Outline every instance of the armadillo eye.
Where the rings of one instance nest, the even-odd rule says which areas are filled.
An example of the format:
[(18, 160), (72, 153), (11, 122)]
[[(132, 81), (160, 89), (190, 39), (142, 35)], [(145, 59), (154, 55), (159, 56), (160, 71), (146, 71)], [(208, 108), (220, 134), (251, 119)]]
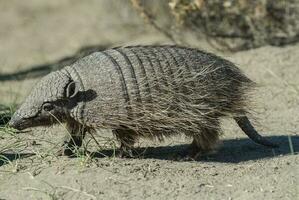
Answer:
[(44, 111), (50, 111), (54, 109), (54, 106), (53, 105), (49, 103), (45, 103), (42, 108), (43, 108)]

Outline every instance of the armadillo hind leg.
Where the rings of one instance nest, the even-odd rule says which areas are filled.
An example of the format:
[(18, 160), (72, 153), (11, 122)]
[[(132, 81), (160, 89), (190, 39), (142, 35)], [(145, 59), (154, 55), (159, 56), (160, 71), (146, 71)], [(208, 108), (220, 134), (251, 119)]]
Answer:
[(119, 157), (134, 157), (133, 154), (132, 147), (133, 149), (134, 144), (136, 141), (136, 137), (137, 135), (135, 131), (128, 129), (116, 129), (112, 131), (115, 135), (117, 139), (120, 143), (120, 149), (117, 155)]
[(209, 152), (215, 148), (219, 139), (219, 128), (215, 127), (211, 128), (202, 128), (197, 134), (193, 135), (193, 141), (186, 151), (186, 156), (192, 159), (197, 159), (201, 156)]
[(76, 155), (76, 152), (78, 152), (78, 149), (82, 146), (83, 140), (88, 130), (88, 128), (78, 123), (74, 122), (68, 122), (66, 127), (68, 132), (65, 137), (61, 148), (57, 153), (57, 155), (62, 155), (69, 156)]

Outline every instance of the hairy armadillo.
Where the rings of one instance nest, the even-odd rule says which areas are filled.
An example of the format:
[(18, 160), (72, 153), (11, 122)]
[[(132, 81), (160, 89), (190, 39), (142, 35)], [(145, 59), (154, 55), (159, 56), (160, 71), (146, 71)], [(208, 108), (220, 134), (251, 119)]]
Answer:
[(51, 125), (58, 122), (65, 122), (71, 137), (64, 145), (64, 154), (71, 154), (75, 148), (80, 146), (85, 133), (102, 128), (112, 129), (121, 144), (120, 152), (131, 155), (131, 148), (138, 137), (156, 138), (161, 139), (167, 136), (178, 134), (184, 134), (193, 138), (189, 154), (194, 157), (214, 148), (221, 132), (219, 118), (224, 117), (233, 117), (242, 130), (255, 142), (264, 146), (273, 147), (278, 146), (264, 138), (257, 133), (246, 116), (247, 112), (247, 96), (255, 84), (248, 78), (232, 63), (213, 54), (191, 48), (163, 45), (165, 46), (139, 46), (119, 47), (99, 52), (95, 52), (60, 70), (53, 72), (42, 78), (25, 101), (13, 116), (9, 124), (16, 129), (24, 129), (30, 127)]

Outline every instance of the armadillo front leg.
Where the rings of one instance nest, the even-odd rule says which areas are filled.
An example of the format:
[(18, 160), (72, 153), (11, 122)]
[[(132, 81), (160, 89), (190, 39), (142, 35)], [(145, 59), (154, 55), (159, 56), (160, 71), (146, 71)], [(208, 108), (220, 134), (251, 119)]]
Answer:
[(68, 132), (65, 138), (64, 139), (62, 148), (58, 153), (58, 155), (63, 155), (70, 156), (75, 154), (78, 149), (82, 146), (83, 140), (85, 136), (88, 129), (80, 123), (73, 121), (67, 123), (67, 127), (66, 127)]
[(118, 140), (120, 141), (120, 150), (118, 155), (116, 156), (121, 157), (133, 157), (133, 154), (132, 149), (136, 140), (136, 135), (135, 131), (128, 129), (115, 129), (117, 130), (113, 130), (113, 132)]

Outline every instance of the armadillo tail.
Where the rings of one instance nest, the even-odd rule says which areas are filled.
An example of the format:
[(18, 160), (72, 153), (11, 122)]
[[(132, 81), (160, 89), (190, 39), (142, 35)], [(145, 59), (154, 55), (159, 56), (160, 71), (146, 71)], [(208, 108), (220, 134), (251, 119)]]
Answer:
[(266, 139), (259, 134), (254, 128), (246, 116), (241, 116), (243, 117), (236, 117), (234, 118), (237, 123), (239, 126), (248, 137), (256, 143), (262, 145), (273, 148), (275, 148), (279, 147), (279, 145), (271, 142)]

